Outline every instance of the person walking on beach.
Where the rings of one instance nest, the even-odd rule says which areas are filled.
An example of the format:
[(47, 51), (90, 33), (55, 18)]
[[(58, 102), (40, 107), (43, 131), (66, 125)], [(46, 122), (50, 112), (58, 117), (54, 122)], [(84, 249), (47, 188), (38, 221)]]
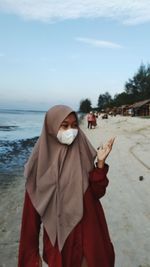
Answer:
[(103, 209), (99, 199), (104, 196), (108, 182), (107, 174), (108, 170), (108, 166), (105, 161), (111, 150), (113, 145), (114, 139), (109, 140), (104, 146), (96, 151), (80, 128), (78, 122), (77, 114), (68, 106), (58, 105), (48, 110), (45, 116), (43, 128), (40, 136), (25, 167), (26, 187), (21, 229), (18, 260), (18, 267), (42, 267), (42, 261), (39, 249), (39, 236), (41, 224), (43, 225), (43, 259), (49, 267), (114, 267), (114, 249), (110, 237)]
[(92, 128), (94, 128), (94, 130), (97, 124), (97, 121), (96, 116), (93, 112), (92, 117)]
[(89, 114), (88, 112), (87, 118), (88, 126), (87, 127), (88, 129), (92, 129), (92, 123), (93, 117), (93, 113), (92, 110)]

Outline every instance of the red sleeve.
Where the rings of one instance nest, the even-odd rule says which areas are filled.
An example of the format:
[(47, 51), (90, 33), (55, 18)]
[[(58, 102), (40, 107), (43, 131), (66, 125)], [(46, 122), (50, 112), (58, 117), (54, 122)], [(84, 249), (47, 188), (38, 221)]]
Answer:
[(19, 252), (18, 263), (18, 267), (38, 267), (39, 265), (39, 235), (41, 222), (39, 214), (37, 212), (33, 206), (31, 201), (27, 192), (26, 191), (25, 196), (24, 205), (22, 217), (21, 234), (20, 239)]
[(107, 174), (109, 167), (106, 163), (103, 168), (94, 168), (89, 174), (89, 181), (91, 189), (95, 197), (98, 199), (104, 196), (104, 195), (106, 191), (106, 187), (107, 187), (109, 182), (106, 175), (107, 175)]

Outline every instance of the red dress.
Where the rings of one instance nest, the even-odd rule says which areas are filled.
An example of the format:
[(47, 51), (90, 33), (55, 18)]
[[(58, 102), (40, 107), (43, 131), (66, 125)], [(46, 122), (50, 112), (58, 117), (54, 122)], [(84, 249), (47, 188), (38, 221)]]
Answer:
[[(103, 169), (95, 168), (89, 175), (89, 186), (84, 195), (84, 212), (83, 217), (69, 235), (61, 252), (59, 252), (56, 241), (55, 247), (53, 247), (47, 234), (44, 228), (43, 243), (43, 258), (49, 267), (81, 267), (82, 259), (84, 255), (87, 261), (88, 267), (114, 267), (114, 253), (113, 246), (111, 242), (102, 206), (99, 200), (105, 193), (108, 182), (106, 175), (109, 167), (106, 164)], [(39, 215), (33, 206), (27, 192), (26, 191), (23, 212), (19, 252), (18, 267), (39, 267), (39, 236), (41, 221)]]

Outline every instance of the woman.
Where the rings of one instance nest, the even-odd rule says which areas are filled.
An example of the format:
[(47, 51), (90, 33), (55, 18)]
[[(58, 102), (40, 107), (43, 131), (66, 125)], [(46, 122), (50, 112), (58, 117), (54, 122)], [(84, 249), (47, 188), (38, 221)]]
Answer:
[(44, 231), (43, 238), (43, 260), (51, 267), (114, 267), (114, 253), (107, 226), (103, 210), (99, 200), (105, 193), (108, 182), (106, 175), (108, 170), (108, 165), (105, 164), (105, 160), (111, 150), (114, 140), (113, 138), (102, 148), (98, 150), (96, 166), (93, 165), (96, 157), (96, 152), (79, 127), (76, 113), (71, 108), (61, 105), (57, 105), (50, 109), (46, 114), (41, 135), (25, 167), (25, 177), (27, 177), (25, 199), (22, 220), (22, 224), (20, 241), (18, 267), (39, 267), (43, 265), (39, 251), (39, 235), (41, 223), (43, 224)]

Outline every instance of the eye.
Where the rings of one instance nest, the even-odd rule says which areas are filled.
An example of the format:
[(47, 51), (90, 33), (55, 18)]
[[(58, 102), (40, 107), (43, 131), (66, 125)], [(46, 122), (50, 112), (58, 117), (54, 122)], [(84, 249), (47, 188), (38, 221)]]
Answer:
[(60, 128), (67, 129), (68, 128), (68, 124), (62, 124)]
[(78, 128), (78, 124), (75, 122), (74, 124), (73, 122), (72, 128)]

